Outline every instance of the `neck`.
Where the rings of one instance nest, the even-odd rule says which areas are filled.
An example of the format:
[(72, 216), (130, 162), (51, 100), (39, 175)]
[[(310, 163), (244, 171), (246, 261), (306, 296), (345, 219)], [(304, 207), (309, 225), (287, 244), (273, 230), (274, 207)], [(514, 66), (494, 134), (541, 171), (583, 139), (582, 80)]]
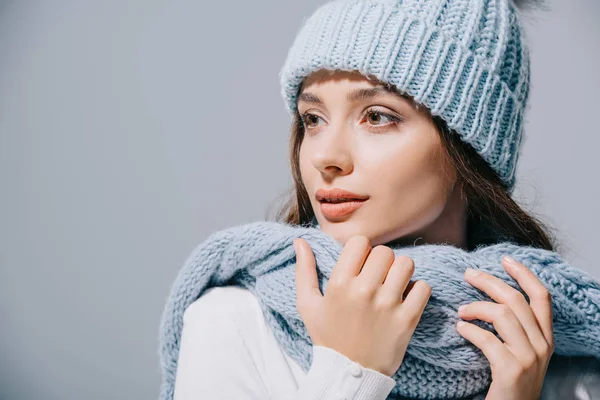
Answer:
[(429, 225), (418, 231), (394, 240), (385, 245), (392, 247), (395, 246), (416, 246), (426, 244), (447, 244), (467, 250), (468, 248), (466, 229), (467, 221), (467, 207), (465, 199), (461, 195), (461, 189), (457, 183), (449, 198), (444, 209), (438, 218)]

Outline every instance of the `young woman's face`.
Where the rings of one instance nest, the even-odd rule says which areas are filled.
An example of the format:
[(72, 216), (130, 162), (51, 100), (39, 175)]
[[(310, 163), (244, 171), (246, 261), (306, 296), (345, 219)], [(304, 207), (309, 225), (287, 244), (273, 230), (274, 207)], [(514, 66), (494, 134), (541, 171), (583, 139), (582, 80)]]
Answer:
[[(305, 79), (298, 102), (298, 110), (303, 120), (305, 132), (299, 155), (301, 175), (320, 228), (344, 245), (349, 237), (360, 234), (367, 236), (373, 246), (403, 239), (411, 241), (418, 238), (430, 243), (447, 241), (458, 242), (463, 235), (464, 211), (456, 183), (456, 173), (445, 151), (432, 119), (424, 108), (417, 109), (411, 101), (356, 72), (332, 72), (321, 70)], [(342, 189), (364, 197), (358, 208), (344, 214), (342, 210), (352, 204), (322, 204), (318, 190)]]

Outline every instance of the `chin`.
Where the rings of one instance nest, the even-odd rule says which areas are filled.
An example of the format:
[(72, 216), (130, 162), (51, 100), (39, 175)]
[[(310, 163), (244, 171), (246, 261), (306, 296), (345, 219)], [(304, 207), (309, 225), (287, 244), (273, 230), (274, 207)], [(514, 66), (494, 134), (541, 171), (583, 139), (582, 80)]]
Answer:
[(360, 221), (354, 221), (351, 219), (341, 222), (331, 222), (323, 217), (323, 222), (319, 222), (320, 229), (332, 237), (343, 246), (350, 237), (360, 235), (368, 237), (372, 241), (368, 231), (363, 227)]

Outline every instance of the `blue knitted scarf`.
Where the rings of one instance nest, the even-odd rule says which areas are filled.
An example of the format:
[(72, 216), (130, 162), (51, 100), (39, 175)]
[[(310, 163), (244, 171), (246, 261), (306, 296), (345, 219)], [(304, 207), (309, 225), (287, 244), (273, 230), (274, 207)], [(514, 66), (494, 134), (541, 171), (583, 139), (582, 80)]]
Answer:
[[(500, 262), (501, 256), (508, 254), (529, 268), (549, 290), (552, 296), (555, 353), (559, 355), (576, 355), (600, 357), (600, 284), (582, 271), (571, 267), (555, 252), (506, 242), (477, 248), (471, 252), (449, 245), (428, 245), (393, 247), (394, 254), (411, 256), (415, 263), (414, 279), (425, 280), (432, 288), (432, 294), (407, 349), (402, 365), (393, 377), (397, 382), (388, 399), (396, 399), (401, 397), (448, 399), (469, 397), (485, 391), (491, 382), (489, 364), (481, 352), (458, 334), (455, 327), (458, 320), (457, 309), (460, 305), (479, 300), (492, 301), (488, 296), (466, 282), (462, 273), (469, 267), (482, 270), (502, 279), (522, 292), (517, 283), (505, 272)], [(258, 299), (265, 317), (281, 347), (307, 372), (312, 362), (312, 347), (310, 337), (296, 308), (294, 239), (300, 237), (306, 239), (315, 254), (321, 291), (325, 293), (327, 282), (344, 246), (316, 227), (303, 227), (274, 222), (256, 222), (215, 232), (194, 249), (175, 280), (163, 314), (160, 330), (160, 353), (163, 378), (160, 399), (171, 400), (173, 396), (184, 310), (210, 287), (236, 285), (248, 288)], [(491, 324), (476, 322), (493, 332)]]

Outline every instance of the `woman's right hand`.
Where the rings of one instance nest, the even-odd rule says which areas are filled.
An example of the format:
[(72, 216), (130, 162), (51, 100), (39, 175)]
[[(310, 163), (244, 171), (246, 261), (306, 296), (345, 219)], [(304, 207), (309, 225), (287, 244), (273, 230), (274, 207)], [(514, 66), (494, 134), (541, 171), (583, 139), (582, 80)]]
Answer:
[[(296, 255), (296, 306), (314, 345), (320, 345), (333, 349), (365, 367), (393, 376), (402, 363), (408, 344), (420, 319), (431, 292), (430, 286), (425, 281), (417, 281), (408, 285), (414, 272), (414, 261), (406, 256), (396, 257), (391, 248), (381, 245), (371, 248), (368, 238), (364, 236), (352, 236), (346, 243), (328, 281), (326, 293), (322, 295), (319, 288), (314, 254), (306, 241), (300, 238), (294, 240)], [(403, 300), (404, 291), (408, 292)]]

